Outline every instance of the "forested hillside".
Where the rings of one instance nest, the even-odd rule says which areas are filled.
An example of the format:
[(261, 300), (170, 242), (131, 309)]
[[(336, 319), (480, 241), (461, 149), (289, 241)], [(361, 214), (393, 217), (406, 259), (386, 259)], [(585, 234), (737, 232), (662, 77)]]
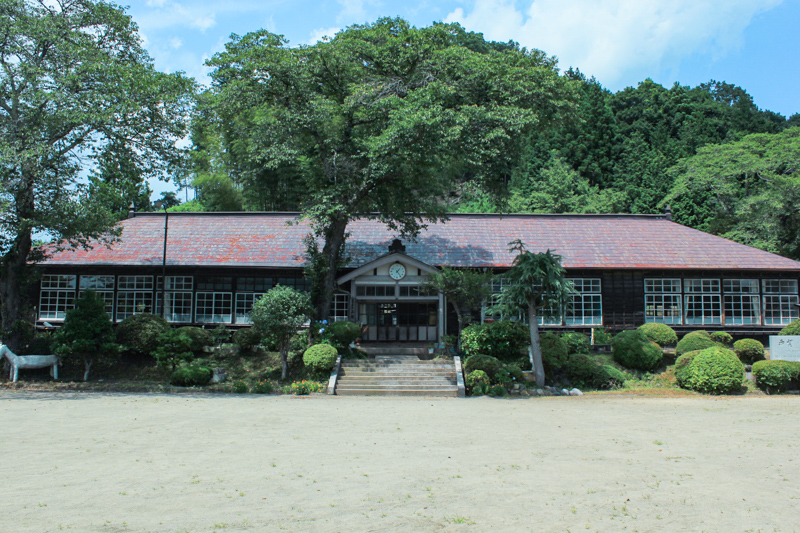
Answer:
[[(649, 80), (615, 93), (572, 69), (555, 79), (547, 73), (548, 58), (537, 52), (523, 61), (515, 43), (484, 42), (483, 37), (446, 24), (418, 31), (389, 19), (344, 32), (329, 42), (288, 50), (285, 42), (268, 33), (235, 38), (226, 51), (213, 58), (215, 86), (201, 96), (194, 122), (193, 177), (198, 199), (178, 207), (185, 210), (309, 210), (308, 198), (322, 198), (314, 188), (327, 187), (326, 176), (388, 175), (387, 163), (401, 166), (419, 194), (418, 174), (431, 183), (431, 194), (444, 210), (461, 212), (608, 213), (657, 213), (670, 204), (677, 222), (799, 259), (800, 214), (800, 113), (788, 118), (759, 108), (743, 87), (714, 80), (696, 87), (664, 87)], [(413, 51), (378, 68), (356, 74), (353, 58), (364, 66), (377, 66), (399, 50), (382, 31), (401, 31)], [(504, 62), (524, 70), (526, 60), (538, 72), (531, 77), (498, 66)], [(479, 109), (482, 135), (463, 135)], [(290, 68), (317, 62), (312, 73), (299, 74)], [(413, 157), (415, 150), (432, 151), (424, 157)], [(311, 76), (319, 76), (316, 85), (305, 85)], [(387, 197), (368, 204), (378, 209)], [(491, 108), (498, 97), (505, 108)], [(391, 130), (370, 129), (382, 123)], [(435, 111), (447, 114), (444, 119), (435, 118)], [(457, 62), (470, 60), (469, 70)], [(507, 134), (520, 136), (510, 143)]]

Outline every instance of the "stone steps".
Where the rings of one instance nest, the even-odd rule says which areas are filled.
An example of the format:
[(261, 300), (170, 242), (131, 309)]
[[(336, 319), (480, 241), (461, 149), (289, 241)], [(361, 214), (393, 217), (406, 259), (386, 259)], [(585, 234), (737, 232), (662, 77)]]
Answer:
[(336, 395), (388, 395), (443, 396), (456, 397), (458, 393), (457, 377), (454, 362), (442, 361), (422, 361), (415, 356), (388, 356), (377, 356), (375, 361), (355, 360), (342, 361), (335, 389)]

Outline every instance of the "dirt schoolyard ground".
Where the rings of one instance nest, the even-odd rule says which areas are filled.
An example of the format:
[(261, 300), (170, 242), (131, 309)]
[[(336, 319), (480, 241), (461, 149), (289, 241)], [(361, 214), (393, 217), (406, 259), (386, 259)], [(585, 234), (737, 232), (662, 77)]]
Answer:
[(609, 397), (546, 398), (528, 400), (261, 396), (256, 395), (53, 393), (1, 391), (0, 532), (75, 532), (404, 531), (797, 531), (800, 526), (800, 397), (653, 398)]

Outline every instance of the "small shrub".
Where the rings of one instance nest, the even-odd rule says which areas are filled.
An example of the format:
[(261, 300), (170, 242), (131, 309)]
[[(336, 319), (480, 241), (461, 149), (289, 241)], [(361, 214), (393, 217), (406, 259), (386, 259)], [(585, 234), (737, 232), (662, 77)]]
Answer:
[(716, 346), (716, 343), (711, 338), (710, 334), (706, 331), (702, 330), (687, 333), (677, 344), (675, 352), (676, 357), (688, 352), (700, 350)]
[(604, 369), (609, 378), (609, 388), (620, 387), (624, 385), (627, 380), (631, 379), (631, 376), (615, 367), (611, 365), (603, 365), (603, 369)]
[(758, 361), (765, 359), (765, 350), (762, 343), (754, 339), (742, 339), (737, 341), (733, 345), (733, 350), (742, 362), (747, 365), (751, 365)]
[(18, 355), (48, 355), (53, 354), (53, 345), (55, 340), (53, 334), (46, 332), (39, 332), (34, 334), (23, 348), (19, 351)]
[(540, 333), (540, 342), (542, 353), (542, 358), (544, 370), (546, 375), (550, 375), (560, 370), (567, 363), (568, 351), (567, 346), (559, 336), (553, 333), (547, 332)]
[(342, 351), (361, 336), (361, 325), (350, 321), (339, 321), (328, 324), (322, 337), (327, 339), (331, 345), (335, 347), (337, 350)]
[(510, 378), (513, 383), (524, 383), (525, 381), (524, 373), (518, 365), (514, 364), (509, 364), (503, 366), (501, 370), (501, 374), (505, 374)]
[(330, 372), (336, 361), (338, 354), (337, 349), (328, 344), (316, 344), (306, 349), (303, 355), (303, 364), (313, 372), (321, 373), (322, 372)]
[(213, 340), (213, 345), (220, 346), (231, 341), (231, 331), (224, 325), (220, 324), (211, 331), (211, 333)]
[(487, 393), (489, 396), (496, 397), (504, 397), (508, 396), (508, 393), (506, 387), (500, 384), (495, 384), (497, 385), (492, 385), (489, 389)]
[(800, 336), (800, 318), (793, 321), (782, 329), (779, 333), (779, 335), (789, 335)]
[(616, 335), (612, 342), (613, 357), (616, 362), (625, 367), (645, 371), (653, 371), (661, 366), (663, 359), (663, 355), (662, 348), (657, 344), (649, 340), (645, 334), (637, 330), (623, 331)]
[(163, 317), (149, 313), (140, 313), (126, 318), (116, 327), (116, 336), (117, 342), (122, 346), (125, 351), (141, 355), (150, 355), (159, 345), (159, 336), (172, 329), (169, 324)]
[(477, 324), (469, 326), (462, 331), (462, 348), (468, 356), (479, 354), (487, 354), (506, 362), (512, 362), (519, 359), (521, 353), (528, 345), (530, 340), (527, 326), (523, 322), (501, 320), (485, 324)]
[(725, 394), (740, 390), (745, 376), (744, 365), (732, 351), (719, 346), (714, 346), (700, 351), (694, 355), (691, 361), (684, 368), (683, 386), (702, 393)]
[(233, 335), (232, 338), (233, 343), (239, 346), (242, 352), (251, 352), (260, 345), (262, 336), (260, 331), (252, 327), (238, 329)]
[(674, 366), (674, 371), (678, 385), (684, 388), (688, 388), (689, 366), (696, 355), (700, 353), (701, 350), (688, 352), (678, 357)]
[(757, 385), (768, 393), (776, 393), (784, 391), (793, 386), (798, 386), (798, 381), (800, 381), (800, 362), (777, 360), (766, 360), (753, 363), (752, 372), (755, 376)]
[(297, 381), (292, 383), (286, 388), (286, 392), (297, 395), (307, 395), (311, 393), (315, 393), (322, 392), (322, 385), (317, 382), (304, 380), (297, 382)]
[(610, 376), (604, 366), (600, 364), (593, 358), (586, 354), (571, 354), (564, 367), (564, 372), (567, 378), (576, 386), (583, 388), (594, 388), (598, 389), (610, 387), (612, 381)]
[(270, 394), (274, 392), (274, 388), (273, 383), (269, 381), (264, 380), (258, 382), (252, 387), (251, 392), (257, 394)]
[[(305, 330), (292, 336), (289, 342), (289, 352), (302, 354), (309, 346), (309, 334), (308, 330)], [(267, 344), (270, 351), (276, 351), (273, 339), (268, 336), (264, 336), (264, 343)]]
[(662, 347), (674, 345), (678, 342), (677, 334), (675, 332), (669, 325), (660, 323), (646, 323), (636, 329), (641, 332), (651, 341)]
[(175, 370), (170, 377), (170, 382), (172, 385), (188, 387), (189, 386), (202, 386), (206, 385), (210, 382), (212, 375), (212, 371), (208, 368), (198, 365), (191, 364)]
[(458, 335), (443, 335), (441, 339), (444, 346), (448, 353), (453, 350), (457, 348), (458, 339)]
[(177, 328), (178, 333), (183, 335), (189, 338), (191, 342), (190, 349), (194, 354), (200, 354), (207, 347), (214, 345), (214, 338), (210, 331), (198, 327), (188, 326)]
[(710, 334), (710, 338), (715, 342), (725, 347), (730, 347), (733, 342), (733, 337), (729, 333), (721, 331), (715, 331)]
[(491, 384), (489, 376), (483, 370), (475, 370), (468, 373), (466, 380), (467, 391), (472, 395), (483, 395), (487, 393)]
[(577, 354), (588, 354), (590, 351), (590, 338), (585, 334), (577, 332), (569, 332), (561, 335), (561, 338), (567, 347), (568, 355)]
[(239, 394), (245, 393), (249, 393), (249, 388), (248, 384), (244, 381), (240, 380), (236, 380), (231, 383), (232, 392)]
[(481, 370), (489, 376), (490, 380), (494, 380), (502, 368), (502, 363), (497, 358), (487, 355), (477, 354), (468, 357), (465, 362), (464, 367), (465, 370), (468, 374), (476, 370)]
[(612, 342), (612, 336), (605, 329), (601, 328), (593, 328), (594, 344), (599, 345), (610, 345)]
[(158, 336), (159, 346), (152, 353), (159, 367), (174, 372), (180, 364), (191, 362), (194, 358), (194, 354), (191, 349), (191, 339), (177, 331), (170, 329)]

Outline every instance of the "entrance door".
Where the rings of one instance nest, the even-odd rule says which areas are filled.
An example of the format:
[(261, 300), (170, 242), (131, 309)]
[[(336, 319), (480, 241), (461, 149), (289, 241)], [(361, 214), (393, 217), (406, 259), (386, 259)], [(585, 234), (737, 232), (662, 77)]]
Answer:
[(438, 310), (438, 302), (381, 302), (379, 303), (363, 303), (359, 306), (361, 322), (368, 325), (364, 341), (371, 342), (437, 342)]

